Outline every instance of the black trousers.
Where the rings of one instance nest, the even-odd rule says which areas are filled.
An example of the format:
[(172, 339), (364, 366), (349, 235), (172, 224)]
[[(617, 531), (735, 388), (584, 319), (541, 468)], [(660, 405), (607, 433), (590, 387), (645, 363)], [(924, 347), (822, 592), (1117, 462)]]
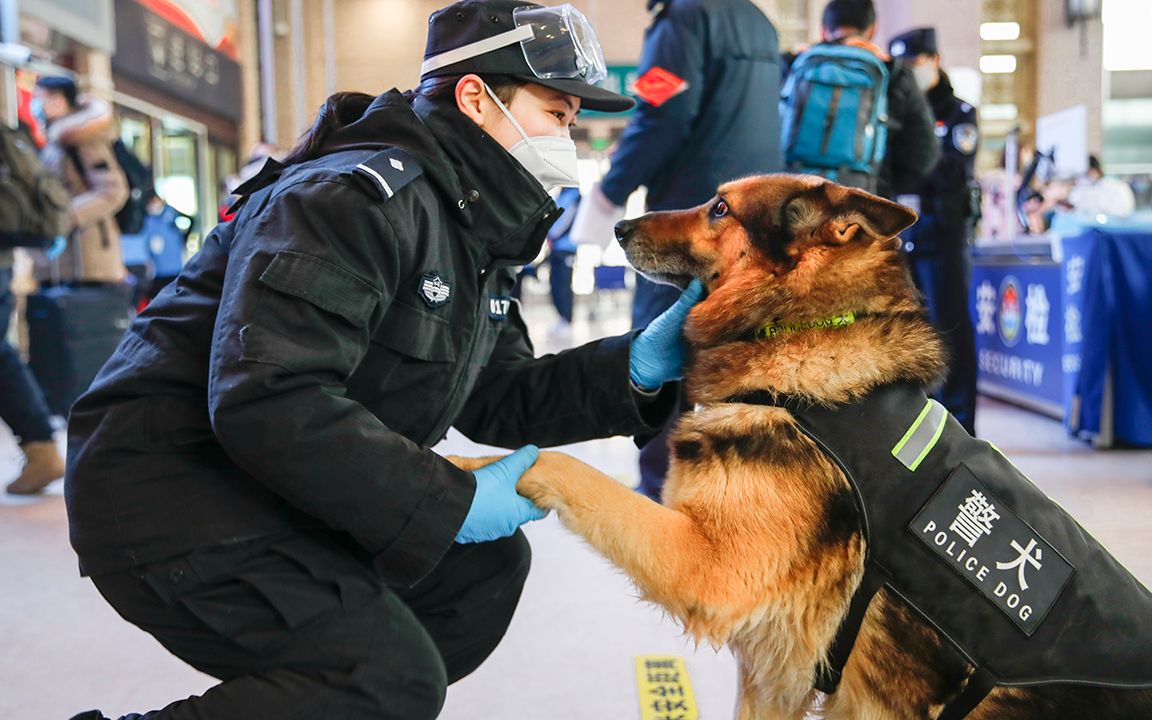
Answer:
[(923, 295), (933, 325), (940, 333), (949, 356), (948, 371), (942, 386), (933, 394), (971, 435), (975, 435), (975, 416), (977, 397), (977, 364), (974, 329), (969, 308), (968, 290), (970, 270), (967, 254), (960, 243), (956, 243), (959, 247), (938, 253), (909, 255), (909, 260), (914, 282)]
[(386, 587), (359, 551), (327, 535), (296, 535), (263, 539), (225, 548), (199, 551), (175, 560), (92, 578), (100, 593), (127, 620), (153, 635), (166, 649), (194, 667), (223, 681), (202, 695), (175, 702), (161, 710), (127, 717), (151, 720), (250, 720), (254, 718), (328, 720), (429, 720), (439, 715), (448, 685), (474, 671), (502, 639), (516, 606), (530, 565), (530, 548), (520, 531), (511, 537), (494, 542), (453, 546), (432, 573), (411, 588)]

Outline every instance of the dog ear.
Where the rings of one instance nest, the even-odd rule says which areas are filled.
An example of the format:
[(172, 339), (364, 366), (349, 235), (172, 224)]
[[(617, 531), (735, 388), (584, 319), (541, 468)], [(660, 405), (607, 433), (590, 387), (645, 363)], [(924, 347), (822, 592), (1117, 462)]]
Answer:
[(764, 202), (752, 205), (741, 216), (741, 221), (750, 232), (752, 245), (774, 258), (781, 261), (788, 259), (787, 248), (795, 239), (815, 236), (826, 219), (828, 203), (822, 188), (812, 187), (801, 191), (786, 199), (782, 206)]
[(838, 243), (849, 242), (858, 232), (862, 231), (875, 238), (892, 238), (917, 221), (918, 215), (909, 208), (881, 197), (853, 188), (844, 188), (847, 196), (838, 204), (843, 211), (828, 223), (828, 241)]

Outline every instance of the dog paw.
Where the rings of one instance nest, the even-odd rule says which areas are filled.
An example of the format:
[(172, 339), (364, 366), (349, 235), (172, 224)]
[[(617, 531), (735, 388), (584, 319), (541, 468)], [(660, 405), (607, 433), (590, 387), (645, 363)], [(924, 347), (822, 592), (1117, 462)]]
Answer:
[(579, 461), (563, 453), (542, 451), (535, 464), (521, 477), (517, 485), (517, 492), (533, 501), (539, 506), (546, 509), (559, 509), (564, 505), (569, 485), (582, 474), (580, 469), (588, 467)]
[(469, 472), (481, 467), (492, 463), (502, 458), (499, 457), (464, 457), (449, 455), (443, 457), (460, 469)]

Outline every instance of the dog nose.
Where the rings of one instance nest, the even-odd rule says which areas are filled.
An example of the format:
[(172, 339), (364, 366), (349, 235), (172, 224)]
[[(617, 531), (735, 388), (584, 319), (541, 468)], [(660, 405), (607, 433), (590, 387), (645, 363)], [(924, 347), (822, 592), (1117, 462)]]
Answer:
[(635, 228), (635, 223), (630, 220), (622, 220), (615, 225), (614, 230), (615, 235), (618, 242), (621, 246), (625, 245), (629, 236)]

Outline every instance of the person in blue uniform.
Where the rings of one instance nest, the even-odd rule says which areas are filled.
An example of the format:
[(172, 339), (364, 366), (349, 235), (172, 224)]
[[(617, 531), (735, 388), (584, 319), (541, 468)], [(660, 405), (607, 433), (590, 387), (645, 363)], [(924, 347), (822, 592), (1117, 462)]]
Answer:
[(576, 187), (566, 187), (561, 190), (556, 200), (558, 206), (565, 211), (548, 233), (549, 254), (548, 256), (551, 298), (560, 319), (558, 323), (553, 329), (556, 333), (563, 334), (569, 331), (573, 319), (574, 305), (574, 292), (572, 287), (573, 271), (577, 248), (571, 238), (572, 221), (581, 199), (580, 189)]
[[(780, 171), (781, 163), (779, 109), (780, 60), (777, 31), (766, 15), (749, 0), (648, 0), (652, 23), (645, 35), (635, 91), (639, 99), (637, 110), (619, 141), (609, 171), (583, 204), (584, 208), (622, 207), (637, 188), (646, 186), (648, 211), (684, 209), (706, 202), (721, 183), (742, 176)], [(681, 290), (637, 277), (632, 316), (633, 328), (643, 328), (676, 302)], [(645, 444), (640, 453), (640, 491), (658, 501), (669, 464), (665, 433)]]
[[(535, 357), (516, 303), (509, 300), (516, 267), (536, 257), (559, 211), (547, 191), (575, 183), (576, 149), (569, 134), (579, 108), (622, 111), (633, 101), (596, 86), (606, 70), (593, 30), (571, 6), (544, 7), (517, 0), (462, 0), (432, 15), (419, 88), (407, 93), (339, 93), (329, 98), (301, 144), (236, 190), (242, 200), (234, 219), (209, 232), (201, 251), (134, 321), (115, 353), (74, 407), (70, 420), (66, 497), (71, 538), (83, 572), (122, 617), (153, 635), (171, 653), (222, 682), (200, 696), (177, 701), (146, 718), (341, 718), (347, 720), (431, 720), (439, 714), (448, 686), (476, 669), (499, 643), (512, 618), (530, 565), (530, 549), (520, 526), (544, 514), (514, 488), (537, 455), (537, 448), (608, 436), (655, 433), (674, 409), (682, 361), (681, 328), (700, 286), (643, 332), (598, 340), (553, 356)], [(452, 426), (478, 442), (519, 450), (472, 472), (463, 471), (431, 449)]]
[(184, 264), (187, 241), (189, 235), (195, 227), (195, 219), (168, 204), (158, 195), (153, 192), (147, 202), (143, 234), (147, 244), (146, 249), (153, 268), (153, 275), (147, 294), (149, 301), (178, 276)]
[(970, 434), (975, 432), (976, 389), (977, 373), (973, 326), (968, 308), (968, 286), (970, 271), (968, 248), (977, 212), (974, 197), (974, 168), (979, 139), (976, 109), (956, 96), (946, 72), (941, 68), (935, 28), (925, 27), (910, 30), (893, 38), (889, 46), (890, 55), (909, 64), (919, 86), (925, 93), (935, 117), (936, 134), (941, 144), (941, 157), (915, 194), (897, 196), (897, 201), (910, 206), (920, 214), (919, 221), (901, 235), (916, 285), (922, 293), (934, 326), (942, 335), (950, 356), (947, 376), (935, 396)]

